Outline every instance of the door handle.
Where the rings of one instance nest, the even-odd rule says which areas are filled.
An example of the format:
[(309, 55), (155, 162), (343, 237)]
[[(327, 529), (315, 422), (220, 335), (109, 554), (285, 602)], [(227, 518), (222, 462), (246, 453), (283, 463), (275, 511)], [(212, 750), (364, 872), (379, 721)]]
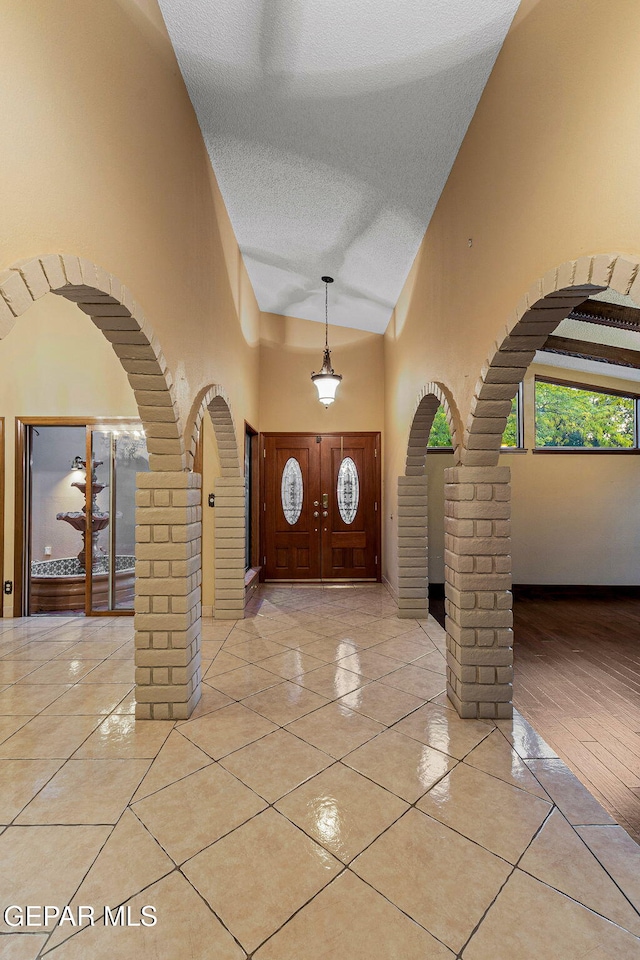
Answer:
[(316, 519), (319, 515), (319, 512), (317, 510), (315, 511), (314, 511), (313, 515)]
[(328, 502), (329, 496), (328, 498), (328, 493), (324, 493), (323, 495), (322, 493), (322, 505), (324, 509), (327, 509), (329, 504)]
[(327, 517), (328, 516), (328, 512), (329, 511), (325, 510), (323, 512), (323, 517)]
[(313, 503), (313, 504), (315, 507), (319, 506), (319, 501), (317, 500), (316, 499)]

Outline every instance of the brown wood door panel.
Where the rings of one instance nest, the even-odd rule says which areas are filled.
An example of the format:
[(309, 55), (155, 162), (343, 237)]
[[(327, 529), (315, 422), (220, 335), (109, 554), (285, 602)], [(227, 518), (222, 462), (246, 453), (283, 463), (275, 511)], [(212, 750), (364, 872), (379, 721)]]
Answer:
[[(321, 466), (322, 494), (328, 497), (328, 516), (323, 520), (322, 543), (322, 578), (372, 579), (377, 577), (378, 531), (378, 520), (376, 506), (379, 499), (377, 478), (376, 436), (370, 434), (352, 435), (354, 434), (324, 436), (322, 441)], [(351, 522), (347, 522), (341, 515), (338, 500), (338, 481), (341, 464), (349, 457), (355, 465), (358, 483), (357, 509)], [(359, 548), (359, 554), (355, 554), (353, 548)]]
[(333, 531), (331, 535), (331, 544), (333, 548), (366, 548), (366, 532), (343, 533)]
[[(379, 579), (379, 522), (380, 480), (378, 456), (379, 434), (307, 435), (264, 434), (264, 482), (263, 525), (265, 541), (264, 562), (266, 579), (326, 579)], [(341, 464), (350, 457), (355, 466), (358, 491), (357, 509), (345, 519), (341, 514), (338, 499), (338, 478)], [(302, 480), (302, 503), (298, 518), (290, 509), (288, 520), (282, 502), (283, 472), (290, 457), (297, 462)]]
[[(320, 562), (315, 542), (318, 534), (318, 522), (314, 517), (313, 490), (319, 488), (319, 471), (320, 467), (315, 438), (308, 436), (270, 436), (265, 436), (265, 502), (264, 519), (265, 543), (265, 578), (270, 579), (317, 579), (320, 575)], [(298, 463), (302, 480), (302, 502), (300, 514), (295, 523), (290, 523), (285, 515), (282, 500), (282, 479), (285, 466), (291, 458)]]

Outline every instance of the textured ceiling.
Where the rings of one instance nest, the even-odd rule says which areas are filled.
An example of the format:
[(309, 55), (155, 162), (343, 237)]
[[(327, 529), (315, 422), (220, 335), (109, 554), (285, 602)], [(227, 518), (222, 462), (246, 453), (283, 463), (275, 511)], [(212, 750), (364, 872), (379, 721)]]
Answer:
[(330, 322), (378, 332), (384, 331), (519, 1), (516, 0), (159, 0), (160, 4), (261, 309), (268, 312), (324, 320), (323, 273), (334, 276), (329, 312)]

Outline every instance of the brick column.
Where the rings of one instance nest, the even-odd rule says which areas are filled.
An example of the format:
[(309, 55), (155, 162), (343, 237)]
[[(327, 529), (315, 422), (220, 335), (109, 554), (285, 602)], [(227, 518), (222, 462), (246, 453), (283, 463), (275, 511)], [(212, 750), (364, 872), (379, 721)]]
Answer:
[(398, 616), (402, 618), (426, 619), (428, 615), (427, 523), (427, 489), (428, 479), (424, 474), (424, 464), (420, 476), (399, 476), (398, 484)]
[(512, 624), (510, 511), (510, 469), (506, 467), (471, 467), (462, 466), (445, 470), (445, 570), (447, 650), (447, 693), (462, 718), (508, 718), (512, 716), (513, 639)]
[(200, 649), (201, 597), (201, 475), (184, 472), (150, 472), (137, 475), (135, 639), (136, 687), (136, 717), (143, 719), (187, 719), (198, 701), (201, 693)]
[(219, 619), (242, 619), (244, 615), (245, 588), (244, 583), (245, 567), (245, 497), (244, 478), (240, 476), (219, 476), (215, 482), (215, 522), (214, 545), (215, 549), (214, 618)]

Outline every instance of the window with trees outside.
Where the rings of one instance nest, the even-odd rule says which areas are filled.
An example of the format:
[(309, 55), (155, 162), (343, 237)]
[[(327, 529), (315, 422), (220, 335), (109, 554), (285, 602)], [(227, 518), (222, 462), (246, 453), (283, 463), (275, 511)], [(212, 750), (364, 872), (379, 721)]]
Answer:
[[(512, 400), (512, 408), (507, 420), (501, 443), (502, 448), (510, 448), (514, 449), (523, 447), (521, 419), (521, 388)], [(435, 415), (427, 446), (431, 449), (452, 450), (452, 440), (444, 408), (440, 406)]]
[(633, 449), (638, 447), (638, 397), (631, 394), (586, 385), (535, 378), (535, 448), (575, 448), (608, 450)]

